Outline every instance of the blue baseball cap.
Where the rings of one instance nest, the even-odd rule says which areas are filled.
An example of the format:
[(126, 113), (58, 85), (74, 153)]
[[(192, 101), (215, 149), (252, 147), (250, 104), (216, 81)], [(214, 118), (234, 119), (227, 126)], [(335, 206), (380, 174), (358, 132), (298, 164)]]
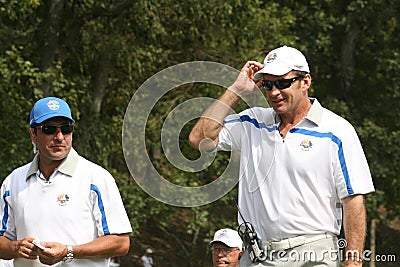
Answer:
[(68, 104), (64, 100), (54, 97), (47, 97), (37, 101), (34, 106), (30, 114), (30, 128), (35, 124), (39, 124), (45, 121), (54, 117), (64, 117), (69, 119), (73, 123), (76, 121), (72, 118), (71, 111)]

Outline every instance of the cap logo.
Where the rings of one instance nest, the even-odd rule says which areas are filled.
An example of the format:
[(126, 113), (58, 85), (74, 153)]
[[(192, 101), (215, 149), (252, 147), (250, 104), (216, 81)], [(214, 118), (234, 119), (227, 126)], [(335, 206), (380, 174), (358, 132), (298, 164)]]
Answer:
[(224, 231), (220, 232), (217, 238), (220, 238), (227, 237), (228, 234), (226, 230), (222, 230)]
[(302, 65), (295, 65), (293, 66), (297, 69), (303, 69), (304, 66)]
[(266, 63), (270, 63), (274, 61), (277, 57), (277, 54), (275, 53), (270, 54), (272, 53), (268, 54), (266, 59)]
[(60, 103), (58, 101), (54, 100), (51, 100), (47, 102), (47, 105), (50, 110), (59, 110), (60, 106)]

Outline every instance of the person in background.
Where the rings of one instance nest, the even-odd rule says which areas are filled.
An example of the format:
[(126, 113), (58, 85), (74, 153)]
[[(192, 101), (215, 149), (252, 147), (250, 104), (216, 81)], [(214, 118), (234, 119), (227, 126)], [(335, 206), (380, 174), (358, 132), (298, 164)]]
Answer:
[(152, 259), (153, 250), (151, 248), (147, 248), (144, 255), (139, 259), (139, 265), (145, 267), (152, 267), (154, 264), (153, 257)]
[(213, 266), (216, 267), (239, 267), (239, 262), (240, 258), (243, 253), (243, 243), (237, 231), (228, 228), (224, 228), (219, 230), (215, 232), (213, 240), (209, 244), (211, 249)]
[(11, 267), (15, 266), (13, 264), (13, 259), (11, 260), (6, 260), (0, 259), (0, 267)]
[(31, 141), (38, 150), (32, 162), (16, 169), (5, 179), (1, 187), (0, 216), (2, 223), (0, 231), (0, 258), (7, 259), (14, 259), (14, 267), (38, 267), (64, 263), (72, 267), (108, 267), (110, 257), (125, 255), (128, 251), (130, 246), (129, 234), (132, 230), (129, 219), (126, 212), (115, 180), (109, 172), (79, 155), (72, 146), (75, 119), (74, 121), (69, 106), (64, 100), (54, 97), (47, 97), (37, 101), (30, 114), (29, 130)]
[[(343, 225), (346, 242), (346, 266), (361, 266), (366, 232), (366, 214), (364, 200), (364, 195), (375, 191), (368, 164), (358, 136), (354, 128), (348, 121), (322, 106), (317, 99), (308, 96), (312, 80), (307, 60), (300, 51), (292, 47), (283, 46), (268, 52), (263, 64), (255, 61), (246, 62), (235, 81), (203, 114), (190, 133), (189, 142), (194, 148), (204, 151), (226, 150), (231, 151), (240, 151), (240, 159), (238, 204), (244, 219), (251, 223), (259, 240), (259, 249), (265, 251), (252, 259), (252, 255), (247, 248), (241, 260), (241, 266), (339, 266), (338, 244), (337, 238)], [(271, 108), (252, 107), (237, 114), (229, 114), (244, 95), (263, 89)], [(243, 218), (238, 218), (239, 224), (243, 224)]]
[(111, 257), (109, 267), (120, 267), (121, 262), (120, 257)]

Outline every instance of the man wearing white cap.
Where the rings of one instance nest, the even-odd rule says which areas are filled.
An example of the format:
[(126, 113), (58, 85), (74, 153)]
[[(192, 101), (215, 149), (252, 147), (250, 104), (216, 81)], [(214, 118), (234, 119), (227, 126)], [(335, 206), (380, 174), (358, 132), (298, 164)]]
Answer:
[[(252, 253), (248, 246), (241, 260), (241, 266), (339, 266), (339, 258), (337, 237), (343, 224), (347, 247), (345, 256), (346, 266), (362, 266), (362, 259), (366, 228), (366, 215), (363, 195), (375, 191), (366, 158), (354, 127), (346, 120), (323, 107), (316, 98), (309, 97), (309, 89), (312, 81), (309, 67), (306, 59), (302, 53), (293, 47), (283, 46), (268, 52), (263, 64), (252, 60), (245, 64), (236, 80), (203, 114), (193, 129), (189, 137), (189, 142), (194, 148), (206, 151), (223, 150), (240, 151), (239, 196), (239, 205), (244, 219), (252, 224), (262, 253)], [(271, 108), (253, 107), (236, 114), (230, 114), (243, 95), (254, 92), (259, 89), (263, 90)], [(238, 223), (243, 223), (241, 216)]]
[(109, 267), (110, 257), (122, 256), (127, 253), (130, 245), (129, 234), (132, 230), (129, 219), (124, 208), (115, 180), (108, 171), (96, 164), (89, 161), (78, 154), (72, 147), (74, 121), (69, 106), (64, 100), (54, 97), (48, 97), (38, 100), (35, 104), (30, 114), (30, 137), (37, 151), (33, 161), (14, 170), (4, 181), (0, 190), (0, 218), (2, 222), (0, 230), (0, 258), (7, 259), (14, 259), (14, 267), (68, 266), (73, 267)]
[(154, 251), (150, 248), (147, 248), (144, 255), (139, 259), (139, 265), (145, 267), (152, 267), (154, 263), (152, 256), (153, 252)]
[(210, 244), (212, 255), (213, 267), (239, 267), (239, 262), (240, 258), (243, 253), (242, 249), (243, 247), (242, 239), (240, 237), (237, 231), (228, 228), (224, 228), (217, 231), (214, 235), (214, 237)]

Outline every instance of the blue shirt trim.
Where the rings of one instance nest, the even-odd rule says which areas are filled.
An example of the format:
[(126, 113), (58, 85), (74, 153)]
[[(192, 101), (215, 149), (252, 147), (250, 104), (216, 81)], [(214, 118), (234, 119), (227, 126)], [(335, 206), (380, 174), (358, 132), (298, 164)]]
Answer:
[(98, 206), (102, 216), (102, 226), (104, 234), (106, 235), (110, 234), (107, 221), (103, 203), (100, 191), (96, 185), (91, 184), (90, 188), (91, 188), (92, 192), (93, 191), (97, 194), (98, 198)]
[(8, 190), (4, 192), (3, 199), (3, 200), (5, 204), (4, 209), (4, 214), (1, 223), (2, 223), (2, 227), (0, 231), (0, 236), (3, 236), (4, 234), (7, 229), (8, 213), (8, 208), (9, 210), (8, 203), (5, 199), (6, 197), (10, 196), (10, 191)]
[[(289, 132), (296, 133), (313, 136), (319, 138), (330, 138), (338, 147), (338, 156), (341, 167), (344, 177), (348, 194), (353, 195), (354, 193), (350, 180), (344, 155), (343, 151), (342, 142), (337, 136), (330, 132), (326, 133), (321, 133), (319, 132), (296, 128), (292, 128)], [(265, 123), (260, 123), (255, 119), (247, 115), (243, 115), (236, 119), (225, 121), (225, 123), (248, 122), (252, 124), (257, 128), (261, 129), (265, 129), (271, 132), (278, 129), (277, 124), (272, 127), (267, 127)]]
[(271, 132), (275, 130), (278, 130), (277, 126), (275, 125), (271, 127), (269, 127), (264, 123), (260, 123), (255, 119), (247, 115), (241, 115), (239, 119), (235, 119), (223, 122), (226, 123), (244, 122), (248, 122), (252, 124), (257, 128), (261, 129), (265, 129)]
[(346, 184), (348, 194), (353, 195), (354, 191), (351, 184), (349, 176), (345, 159), (343, 151), (342, 142), (339, 138), (332, 133), (331, 132), (325, 133), (296, 128), (292, 128), (289, 132), (294, 133), (299, 133), (301, 134), (313, 136), (319, 138), (330, 138), (338, 147), (338, 157), (339, 159)]

